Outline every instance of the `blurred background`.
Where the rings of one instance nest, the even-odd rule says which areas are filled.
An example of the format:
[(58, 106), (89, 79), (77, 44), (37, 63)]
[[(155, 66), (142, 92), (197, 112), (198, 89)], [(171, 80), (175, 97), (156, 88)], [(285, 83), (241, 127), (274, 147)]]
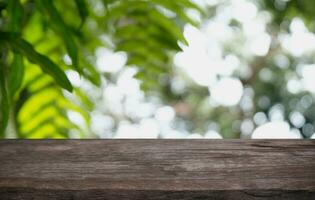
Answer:
[[(23, 80), (8, 100), (9, 107), (7, 125), (2, 133), (2, 138), (209, 138), (213, 139), (232, 138), (290, 138), (294, 139), (315, 138), (315, 3), (309, 0), (203, 0), (167, 2), (158, 0), (146, 1), (127, 0), (123, 1), (54, 1), (54, 5), (40, 5), (39, 1), (23, 0), (13, 5), (8, 1), (1, 0), (2, 9), (0, 18), (1, 42), (10, 45), (1, 45), (3, 62), (7, 67), (8, 75), (7, 88), (18, 80)], [(33, 46), (36, 51), (48, 57), (61, 68), (74, 88), (72, 92), (59, 88), (57, 78), (43, 72), (43, 66), (34, 60), (18, 46), (10, 43), (12, 39), (7, 36), (8, 30), (16, 32)], [(24, 66), (15, 69), (19, 53), (24, 57), (20, 60)], [(16, 23), (17, 27), (11, 26), (16, 16), (20, 17)], [(2, 90), (2, 109), (5, 104)]]

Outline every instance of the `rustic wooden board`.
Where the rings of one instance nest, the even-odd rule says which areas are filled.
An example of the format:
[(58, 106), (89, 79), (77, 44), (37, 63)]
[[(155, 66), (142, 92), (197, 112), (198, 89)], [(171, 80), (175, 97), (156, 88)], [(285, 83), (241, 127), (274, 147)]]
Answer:
[(8, 200), (15, 199), (62, 199), (66, 200), (101, 199), (109, 200), (120, 199), (124, 200), (167, 199), (254, 199), (310, 199), (315, 200), (315, 140), (1, 140), (0, 145), (0, 199)]

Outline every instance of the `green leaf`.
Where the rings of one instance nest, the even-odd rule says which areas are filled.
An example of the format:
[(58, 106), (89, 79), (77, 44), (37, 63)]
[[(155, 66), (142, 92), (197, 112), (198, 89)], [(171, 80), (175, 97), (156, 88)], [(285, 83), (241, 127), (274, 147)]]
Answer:
[[(107, 5), (110, 9), (106, 16), (108, 26), (113, 27), (113, 35), (115, 46), (115, 51), (123, 51), (127, 53), (128, 57), (127, 65), (133, 65), (140, 70), (135, 77), (141, 81), (141, 88), (152, 89), (159, 88), (159, 85), (150, 80), (157, 80), (164, 74), (170, 72), (170, 62), (173, 52), (182, 50), (179, 44), (179, 41), (185, 44), (188, 44), (183, 34), (183, 25), (187, 23), (197, 25), (198, 23), (196, 22), (187, 15), (187, 9), (193, 9), (201, 12), (202, 10), (190, 0), (178, 0), (174, 1), (156, 0), (147, 1), (139, 0), (126, 0), (124, 1), (116, 1), (109, 5)], [(174, 16), (170, 17), (163, 12), (163, 8), (175, 14)]]
[(87, 5), (85, 0), (75, 0), (76, 5), (81, 19), (81, 22), (80, 27), (82, 27), (85, 21), (89, 14), (88, 12)]
[(153, 2), (164, 7), (165, 8), (173, 12), (185, 23), (189, 23), (195, 26), (199, 25), (198, 24), (197, 22), (190, 18), (187, 14), (186, 9), (190, 8), (191, 9), (198, 10), (196, 11), (202, 12), (202, 10), (196, 5), (188, 0), (183, 1), (183, 0), (172, 1), (158, 0), (152, 0), (152, 2)]
[(183, 34), (183, 32), (180, 27), (177, 26), (174, 22), (169, 20), (166, 16), (156, 10), (152, 10), (149, 14), (150, 19), (158, 26), (166, 30), (166, 33), (170, 34), (176, 38), (183, 43), (188, 45), (188, 43), (185, 38)]
[(83, 76), (86, 78), (92, 83), (97, 86), (100, 86), (101, 84), (101, 77), (97, 70), (89, 63), (85, 61), (82, 61), (83, 65), (84, 63)]
[(20, 88), (22, 84), (24, 75), (24, 69), (23, 56), (19, 53), (14, 53), (14, 56), (10, 71), (9, 78), (9, 87), (10, 99), (12, 100), (15, 94)]
[(86, 110), (92, 111), (94, 107), (94, 104), (93, 103), (86, 94), (79, 89), (75, 89), (75, 93), (80, 100), (82, 105), (86, 108), (88, 109)]
[(9, 102), (7, 89), (6, 85), (5, 74), (4, 66), (2, 64), (0, 67), (0, 94), (1, 92), (0, 99), (0, 137), (3, 137), (4, 135), (5, 130), (7, 126), (9, 118)]
[(10, 18), (9, 29), (11, 32), (20, 33), (22, 29), (23, 16), (24, 12), (23, 8), (20, 2), (20, 0), (10, 0), (9, 3), (9, 10)]
[(30, 61), (35, 63), (39, 65), (43, 71), (53, 77), (57, 83), (57, 84), (71, 92), (73, 88), (70, 82), (64, 72), (52, 61), (47, 57), (35, 51), (35, 50), (32, 45), (23, 39), (14, 34), (5, 32), (0, 32), (0, 42), (1, 40), (7, 43), (13, 49), (11, 50), (17, 51), (22, 54), (26, 56)]
[(195, 3), (194, 3), (190, 0), (178, 0), (180, 1), (176, 1), (176, 2), (186, 8), (194, 9), (198, 11), (202, 14), (205, 14), (205, 11)]
[(67, 51), (72, 61), (73, 66), (74, 66), (79, 73), (82, 74), (82, 71), (79, 66), (78, 61), (78, 48), (73, 37), (70, 29), (63, 20), (61, 16), (53, 3), (53, 1), (45, 1), (39, 0), (37, 1), (40, 6), (41, 6), (43, 13), (48, 15), (50, 19), (49, 24), (56, 33), (61, 37), (65, 44), (67, 49)]
[[(27, 64), (26, 77), (30, 78), (25, 85), (25, 86), (30, 94), (27, 99), (24, 100), (21, 107), (18, 111), (17, 121), (19, 138), (68, 138), (70, 130), (76, 130), (77, 134), (83, 132), (82, 128), (70, 121), (67, 114), (68, 111), (72, 111), (86, 115), (88, 114), (80, 107), (76, 105), (74, 101), (66, 98), (63, 93), (57, 85), (53, 83), (51, 78), (44, 74), (40, 74), (41, 79), (37, 76), (33, 76), (34, 71), (38, 70), (36, 73), (40, 72), (35, 64), (25, 63)], [(82, 116), (83, 119), (86, 116)]]

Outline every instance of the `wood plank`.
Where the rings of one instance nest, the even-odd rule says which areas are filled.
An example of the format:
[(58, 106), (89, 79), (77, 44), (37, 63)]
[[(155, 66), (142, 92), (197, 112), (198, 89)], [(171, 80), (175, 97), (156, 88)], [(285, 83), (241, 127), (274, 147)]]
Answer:
[(124, 199), (263, 199), (315, 199), (315, 140), (0, 140), (0, 199)]

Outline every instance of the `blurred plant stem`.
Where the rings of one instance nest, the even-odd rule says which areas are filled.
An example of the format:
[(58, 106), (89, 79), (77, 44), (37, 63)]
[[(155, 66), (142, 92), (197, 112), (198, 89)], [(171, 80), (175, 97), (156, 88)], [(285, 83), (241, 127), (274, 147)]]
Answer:
[(11, 112), (9, 118), (8, 125), (6, 131), (4, 132), (7, 134), (3, 136), (6, 138), (17, 138), (17, 125), (16, 123), (14, 111), (11, 108)]

